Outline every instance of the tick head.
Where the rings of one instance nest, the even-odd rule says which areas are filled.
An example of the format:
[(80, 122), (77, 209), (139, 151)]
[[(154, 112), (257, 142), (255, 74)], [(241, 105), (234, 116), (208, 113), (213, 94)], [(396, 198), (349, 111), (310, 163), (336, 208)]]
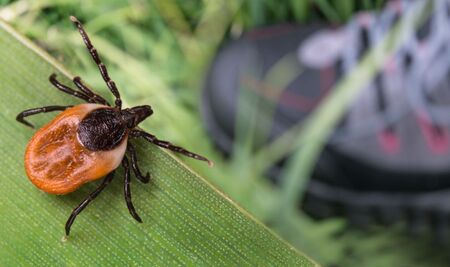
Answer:
[(153, 114), (152, 108), (148, 105), (144, 105), (142, 106), (138, 106), (128, 109), (124, 109), (121, 111), (123, 118), (126, 123), (127, 127), (131, 129), (135, 127), (141, 122), (148, 117)]

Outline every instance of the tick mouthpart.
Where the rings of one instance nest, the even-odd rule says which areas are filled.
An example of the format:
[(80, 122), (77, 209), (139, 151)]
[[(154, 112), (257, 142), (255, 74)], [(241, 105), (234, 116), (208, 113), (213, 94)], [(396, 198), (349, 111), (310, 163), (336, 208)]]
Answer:
[(136, 127), (137, 125), (148, 117), (153, 114), (153, 112), (151, 106), (147, 105), (142, 105), (144, 106), (138, 106), (128, 109), (123, 109), (121, 112), (125, 121), (127, 122), (127, 127), (131, 129), (132, 128)]

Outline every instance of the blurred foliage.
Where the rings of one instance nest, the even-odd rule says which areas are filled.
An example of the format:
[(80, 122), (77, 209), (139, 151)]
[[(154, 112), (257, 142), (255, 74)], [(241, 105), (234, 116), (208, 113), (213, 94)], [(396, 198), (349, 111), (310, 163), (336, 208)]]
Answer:
[[(216, 152), (203, 128), (199, 114), (199, 97), (205, 73), (214, 53), (224, 40), (238, 37), (247, 29), (279, 23), (306, 23), (324, 21), (334, 24), (345, 22), (357, 11), (381, 8), (385, 0), (286, 0), (282, 2), (275, 0), (186, 1), (176, 0), (153, 1), (133, 0), (106, 1), (102, 0), (72, 1), (66, 0), (17, 0), (0, 9), (0, 15), (67, 65), (73, 73), (81, 76), (96, 89), (106, 94), (102, 80), (68, 19), (68, 15), (75, 15), (83, 21), (94, 42), (120, 88), (126, 105), (151, 104), (156, 112), (152, 119), (145, 122), (146, 128), (152, 129), (156, 134), (181, 145), (210, 156), (217, 164), (212, 170), (192, 161), (188, 163), (219, 187), (254, 215), (266, 223), (279, 208), (278, 201), (282, 192), (264, 179), (264, 169), (250, 167), (254, 154), (245, 147), (240, 147), (228, 160)], [(290, 212), (282, 224), (272, 225), (284, 238), (324, 265), (355, 266), (420, 266), (418, 258), (424, 255), (424, 259), (433, 260), (426, 265), (446, 265), (441, 250), (430, 247), (428, 241), (407, 236), (402, 226), (395, 228), (376, 228), (369, 231), (361, 231), (346, 227), (346, 222), (340, 218), (317, 222), (299, 212)], [(422, 250), (422, 254), (414, 254), (414, 249)], [(280, 151), (285, 155), (289, 151)]]

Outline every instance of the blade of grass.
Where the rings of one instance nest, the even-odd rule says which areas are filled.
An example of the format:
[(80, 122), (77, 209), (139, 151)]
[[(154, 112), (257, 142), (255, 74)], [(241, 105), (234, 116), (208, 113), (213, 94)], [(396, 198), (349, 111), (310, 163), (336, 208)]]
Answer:
[(293, 12), (295, 19), (299, 20), (300, 21), (306, 21), (306, 20), (308, 17), (310, 9), (309, 4), (310, 6), (310, 1), (308, 0), (291, 0), (290, 3), (290, 4), (292, 7)]
[(334, 22), (339, 22), (340, 20), (339, 14), (336, 11), (330, 3), (326, 0), (313, 0), (313, 1), (319, 8), (329, 21)]
[(337, 0), (339, 1), (334, 1), (334, 5), (340, 17), (341, 21), (345, 21), (349, 19), (353, 13), (353, 11), (355, 7), (355, 1), (353, 0)]
[[(120, 170), (113, 184), (75, 221), (71, 238), (65, 242), (61, 240), (64, 222), (74, 206), (91, 191), (95, 188), (94, 184), (86, 185), (76, 192), (66, 196), (55, 196), (41, 193), (27, 180), (23, 167), (23, 150), (33, 132), (14, 121), (16, 114), (26, 108), (55, 104), (74, 104), (76, 100), (60, 93), (49, 85), (47, 78), (50, 73), (58, 72), (64, 83), (69, 83), (70, 74), (47, 55), (0, 20), (0, 51), (1, 107), (0, 122), (3, 126), (0, 132), (0, 151), (2, 158), (0, 165), (3, 175), (0, 180), (0, 266), (47, 265), (90, 266), (109, 265), (149, 265), (156, 266), (179, 265), (206, 265), (241, 266), (245, 265), (314, 266), (313, 262), (282, 241), (224, 195), (169, 154), (144, 142), (138, 142), (140, 163), (143, 170), (149, 170), (153, 177), (152, 184), (139, 186), (133, 182), (133, 192), (135, 205), (145, 224), (137, 224), (130, 217), (123, 202)], [(31, 119), (37, 125), (43, 125), (52, 115), (47, 114)]]

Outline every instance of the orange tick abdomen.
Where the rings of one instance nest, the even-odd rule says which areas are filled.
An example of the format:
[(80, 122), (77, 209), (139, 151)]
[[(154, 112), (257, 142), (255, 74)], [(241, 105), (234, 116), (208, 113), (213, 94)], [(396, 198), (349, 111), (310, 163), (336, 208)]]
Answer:
[(97, 104), (83, 104), (72, 107), (66, 110), (61, 113), (50, 122), (37, 131), (27, 146), (25, 154), (25, 167), (27, 175), (33, 184), (43, 191), (54, 194), (66, 194), (75, 190), (83, 184), (103, 177), (118, 167), (125, 153), (127, 141), (127, 136), (122, 140), (121, 144), (111, 150), (105, 151), (90, 151), (81, 144), (77, 135), (77, 129), (82, 119), (90, 112), (99, 108), (107, 108), (109, 107)]

